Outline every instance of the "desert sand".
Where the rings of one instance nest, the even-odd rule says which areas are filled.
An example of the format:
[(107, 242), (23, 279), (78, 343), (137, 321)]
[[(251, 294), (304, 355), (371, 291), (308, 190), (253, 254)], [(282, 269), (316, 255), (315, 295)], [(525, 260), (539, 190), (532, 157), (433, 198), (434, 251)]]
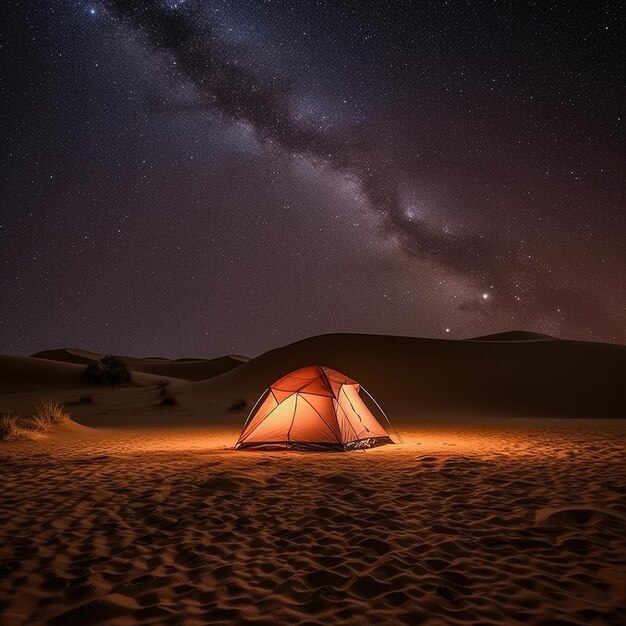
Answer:
[[(60, 350), (50, 357), (0, 357), (0, 411), (28, 412), (39, 397), (53, 397), (66, 405), (75, 422), (26, 441), (0, 442), (0, 621), (1, 625), (280, 624), (620, 624), (626, 611), (626, 432), (623, 419), (623, 347), (537, 338), (511, 337), (452, 342), (344, 335), (311, 339), (235, 365), (226, 357), (222, 373), (202, 380), (203, 360), (136, 359), (133, 386), (118, 388), (88, 388), (79, 381), (84, 362), (69, 361), (78, 351)], [(228, 409), (237, 397), (253, 403), (262, 386), (308, 359), (338, 368), (359, 380), (381, 401), (405, 443), (353, 453), (237, 452), (231, 450), (247, 413)], [(154, 382), (169, 375), (179, 406), (160, 406)], [(152, 360), (168, 369), (143, 371)], [(85, 391), (93, 393), (94, 402), (78, 403)], [(518, 394), (508, 400), (500, 385)]]

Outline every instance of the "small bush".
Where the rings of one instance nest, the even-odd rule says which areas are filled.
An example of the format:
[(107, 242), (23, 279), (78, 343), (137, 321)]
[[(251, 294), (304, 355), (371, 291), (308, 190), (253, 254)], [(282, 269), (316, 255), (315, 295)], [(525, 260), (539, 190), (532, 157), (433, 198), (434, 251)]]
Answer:
[(242, 411), (247, 409), (248, 408), (248, 404), (245, 399), (241, 398), (237, 400), (230, 406), (230, 411)]
[(163, 397), (162, 396), (161, 404), (171, 406), (177, 406), (180, 404), (179, 403), (177, 399), (173, 393), (168, 389)]
[(107, 355), (101, 361), (101, 366), (105, 374), (105, 380), (108, 384), (131, 383), (131, 375), (126, 362), (121, 358), (110, 355)]
[(103, 379), (102, 371), (99, 362), (91, 362), (87, 364), (85, 369), (81, 375), (81, 379), (85, 382), (97, 384), (101, 384)]
[(98, 362), (92, 362), (88, 364), (83, 372), (81, 377), (83, 381), (92, 384), (96, 384), (115, 385), (129, 383), (131, 382), (131, 374), (126, 362), (121, 358), (111, 355), (107, 355)]
[(158, 391), (157, 394), (160, 397), (165, 397), (171, 393), (170, 388), (170, 381), (161, 380), (157, 382), (156, 387)]

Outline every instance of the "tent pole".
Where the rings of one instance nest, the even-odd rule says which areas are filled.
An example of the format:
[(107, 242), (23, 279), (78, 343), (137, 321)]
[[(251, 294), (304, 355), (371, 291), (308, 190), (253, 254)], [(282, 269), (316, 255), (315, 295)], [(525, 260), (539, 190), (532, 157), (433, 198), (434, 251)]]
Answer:
[(259, 397), (257, 401), (252, 408), (249, 413), (242, 428), (242, 434), (249, 422), (257, 406), (261, 401), (261, 400), (265, 398), (267, 393), (270, 389), (268, 387), (263, 394)]
[(360, 384), (360, 387), (368, 396), (374, 403), (379, 410), (385, 418), (391, 429), (398, 439), (400, 443), (404, 443), (403, 439), (391, 423), (389, 419), (382, 408), (374, 398), (367, 390), (367, 389)]

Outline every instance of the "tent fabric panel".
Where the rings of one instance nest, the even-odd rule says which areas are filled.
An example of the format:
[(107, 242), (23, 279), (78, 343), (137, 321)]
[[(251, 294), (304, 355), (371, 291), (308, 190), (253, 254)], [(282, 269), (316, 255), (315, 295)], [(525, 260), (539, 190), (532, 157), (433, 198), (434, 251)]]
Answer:
[(308, 383), (298, 391), (301, 393), (308, 393), (323, 396), (329, 397), (333, 395), (333, 392), (327, 381), (320, 377)]
[(352, 379), (337, 371), (330, 368), (321, 368), (324, 372), (327, 378), (333, 383), (337, 383), (341, 385), (346, 384), (350, 384), (354, 385), (359, 384)]
[(298, 408), (296, 418), (291, 433), (290, 439), (294, 441), (327, 441), (342, 442), (341, 433), (338, 427), (333, 404), (333, 398), (307, 394), (299, 394)]
[(355, 385), (358, 387), (357, 383), (351, 379), (329, 368), (321, 368), (323, 377), (327, 382), (335, 397), (338, 397), (342, 386), (345, 385)]
[(358, 435), (351, 421), (343, 408), (335, 398), (333, 401), (336, 416), (341, 435), (341, 440), (344, 444), (351, 441), (358, 439)]
[(358, 384), (349, 382), (347, 383), (329, 379), (329, 380), (333, 394), (338, 399), (341, 389), (344, 385), (355, 386), (357, 393), (360, 387)]
[(296, 391), (302, 388), (306, 382), (323, 381), (322, 384), (327, 384), (329, 388), (336, 389), (343, 384), (358, 384), (354, 380), (334, 370), (317, 366), (309, 366), (297, 370), (284, 376), (274, 383), (271, 387), (279, 389)]
[(314, 365), (312, 366), (307, 366), (294, 371), (286, 375), (284, 378), (290, 377), (293, 378), (297, 378), (305, 380), (312, 380), (318, 377), (322, 369), (318, 366)]
[(314, 366), (309, 366), (295, 371), (284, 376), (274, 383), (271, 387), (277, 387), (281, 388), (284, 386), (288, 386), (292, 385), (298, 381), (305, 383), (314, 380), (320, 376), (321, 368)]
[(364, 403), (354, 386), (350, 385), (343, 385), (338, 399), (339, 404), (345, 412), (359, 439), (370, 437), (388, 437), (389, 435)]
[(277, 400), (270, 390), (266, 390), (267, 397), (257, 407), (255, 413), (242, 431), (239, 440), (240, 441), (250, 434), (251, 431), (255, 429), (278, 404)]
[(285, 392), (294, 393), (300, 390), (312, 381), (308, 380), (290, 377), (287, 377), (272, 385), (271, 388), (273, 390), (277, 390)]
[(259, 419), (254, 428), (249, 429), (245, 436), (241, 437), (240, 441), (248, 443), (256, 441), (279, 441), (287, 439), (287, 434), (294, 417), (297, 396), (294, 394), (276, 406), (264, 416)]
[(278, 403), (282, 402), (283, 401), (295, 392), (291, 391), (288, 391), (277, 389), (273, 387), (269, 389)]
[(385, 428), (372, 413), (365, 403), (363, 399), (359, 394), (356, 388), (348, 386), (343, 389), (345, 389), (345, 393), (349, 398), (353, 407), (374, 437), (389, 437), (389, 434)]

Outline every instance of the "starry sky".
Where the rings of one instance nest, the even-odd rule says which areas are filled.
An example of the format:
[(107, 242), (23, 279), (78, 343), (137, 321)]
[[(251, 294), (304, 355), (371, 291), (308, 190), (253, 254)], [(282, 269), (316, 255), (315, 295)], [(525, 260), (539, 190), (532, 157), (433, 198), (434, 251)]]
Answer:
[(212, 357), (231, 352), (252, 355), (308, 336), (331, 332), (358, 332), (458, 338), (520, 328), (567, 338), (615, 342), (625, 340), (623, 60), (624, 13), (620, 2), (257, 0), (92, 0), (10, 0), (2, 5), (2, 188), (0, 196), (0, 352), (22, 354), (68, 345), (121, 354)]

